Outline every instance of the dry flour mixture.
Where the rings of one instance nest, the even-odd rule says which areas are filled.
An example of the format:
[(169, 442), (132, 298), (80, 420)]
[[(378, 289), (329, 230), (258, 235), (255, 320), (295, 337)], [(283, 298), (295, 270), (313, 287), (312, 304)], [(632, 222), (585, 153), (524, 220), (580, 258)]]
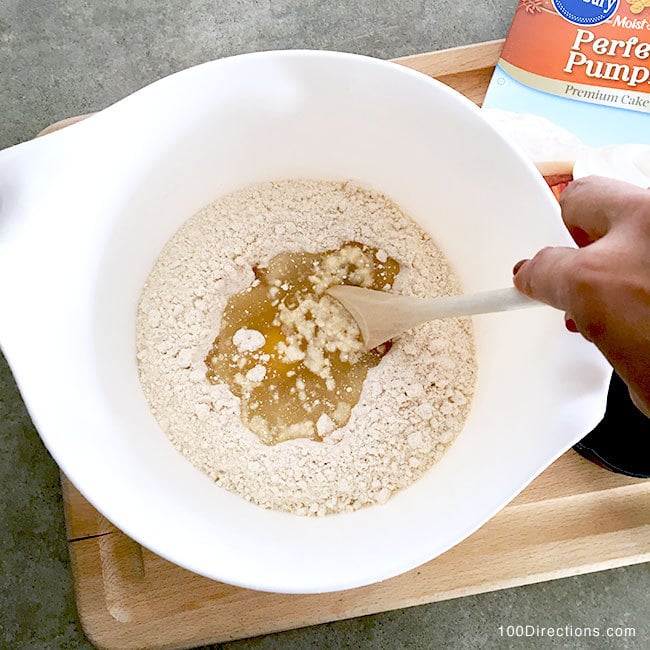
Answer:
[[(207, 377), (206, 357), (219, 333), (222, 315), (229, 298), (256, 283), (254, 270), (265, 266), (278, 254), (290, 252), (322, 253), (353, 241), (372, 249), (379, 259), (393, 258), (400, 268), (391, 290), (423, 297), (459, 293), (458, 283), (442, 254), (428, 235), (389, 198), (350, 182), (287, 180), (251, 186), (216, 201), (188, 220), (164, 247), (144, 286), (137, 314), (137, 358), (143, 391), (159, 424), (178, 450), (219, 485), (261, 506), (304, 515), (323, 515), (386, 502), (393, 493), (412, 484), (440, 458), (461, 429), (469, 410), (476, 378), (476, 360), (470, 319), (450, 319), (427, 323), (400, 337), (376, 366), (369, 369), (358, 399), (345, 425), (318, 428), (319, 440), (300, 437), (269, 445), (243, 423), (239, 400), (225, 383), (211, 383)], [(255, 333), (244, 332), (246, 340), (258, 337)]]

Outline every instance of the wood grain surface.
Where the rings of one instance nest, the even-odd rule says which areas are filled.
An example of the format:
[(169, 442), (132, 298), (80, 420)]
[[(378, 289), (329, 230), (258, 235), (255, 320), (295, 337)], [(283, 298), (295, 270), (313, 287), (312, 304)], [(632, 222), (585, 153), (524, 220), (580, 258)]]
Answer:
[[(62, 479), (67, 531), (79, 615), (86, 634), (97, 647), (124, 650), (131, 648), (186, 648), (294, 628), (646, 561), (650, 559), (650, 482), (614, 474), (592, 464), (570, 451), (557, 460), (511, 503), (469, 538), (424, 566), (392, 579), (355, 590), (315, 595), (285, 595), (251, 591), (208, 580), (161, 559), (126, 536), (104, 519), (63, 476)], [(398, 59), (399, 63), (440, 79), (480, 105), (503, 42), (496, 41)], [(56, 123), (41, 133), (49, 133), (88, 116), (81, 116)]]

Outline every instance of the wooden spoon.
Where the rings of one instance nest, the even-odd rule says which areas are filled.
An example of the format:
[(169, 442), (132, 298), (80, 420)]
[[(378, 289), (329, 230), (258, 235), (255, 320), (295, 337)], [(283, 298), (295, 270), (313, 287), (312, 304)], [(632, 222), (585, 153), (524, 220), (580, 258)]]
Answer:
[(458, 295), (427, 299), (372, 290), (354, 286), (338, 285), (328, 288), (327, 293), (341, 303), (350, 313), (358, 324), (366, 350), (369, 350), (415, 326), (434, 319), (504, 311), (542, 305), (543, 304), (525, 296), (513, 287), (463, 295)]

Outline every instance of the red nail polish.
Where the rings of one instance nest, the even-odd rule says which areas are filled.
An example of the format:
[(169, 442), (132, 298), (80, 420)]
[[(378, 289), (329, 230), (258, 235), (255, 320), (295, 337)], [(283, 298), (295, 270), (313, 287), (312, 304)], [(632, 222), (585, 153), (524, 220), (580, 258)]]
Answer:
[(577, 333), (578, 329), (576, 324), (574, 320), (566, 316), (565, 321), (565, 325), (568, 331), (575, 333)]
[(570, 227), (569, 231), (576, 244), (581, 248), (587, 246), (593, 241), (586, 231), (579, 227), (575, 226), (576, 227)]
[(516, 275), (521, 268), (525, 263), (529, 261), (528, 259), (518, 261), (513, 268), (513, 275)]

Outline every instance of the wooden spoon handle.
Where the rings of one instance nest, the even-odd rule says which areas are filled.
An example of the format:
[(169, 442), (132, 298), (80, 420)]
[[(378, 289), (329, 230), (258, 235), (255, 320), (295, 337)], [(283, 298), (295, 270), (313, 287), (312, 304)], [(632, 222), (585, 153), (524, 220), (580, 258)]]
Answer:
[(401, 295), (349, 286), (335, 286), (328, 288), (328, 293), (343, 304), (357, 322), (366, 348), (371, 349), (413, 327), (432, 319), (465, 316), (477, 314), (510, 310), (543, 304), (525, 296), (513, 287), (470, 294), (427, 299)]
[(422, 318), (422, 322), (436, 318), (454, 317), (496, 312), (506, 311), (539, 305), (540, 303), (529, 298), (521, 293), (514, 287), (492, 290), (477, 293), (437, 298), (414, 302), (413, 307), (418, 310)]

